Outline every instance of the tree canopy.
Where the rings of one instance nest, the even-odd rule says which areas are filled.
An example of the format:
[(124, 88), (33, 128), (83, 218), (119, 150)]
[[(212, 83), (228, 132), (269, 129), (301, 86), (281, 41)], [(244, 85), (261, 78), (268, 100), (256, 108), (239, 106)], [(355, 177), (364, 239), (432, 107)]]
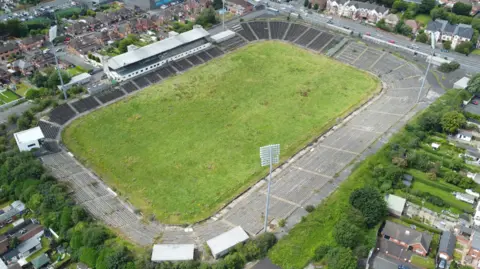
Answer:
[(466, 90), (473, 94), (475, 94), (480, 93), (480, 73), (478, 73), (472, 77), (469, 81), (467, 85), (467, 86)]
[(435, 7), (436, 3), (436, 1), (434, 0), (422, 0), (421, 5), (420, 3), (418, 12), (424, 14), (430, 14), (430, 11)]
[(386, 216), (387, 212), (387, 208), (386, 203), (383, 198), (379, 191), (374, 188), (370, 187), (366, 187), (364, 188), (355, 190), (351, 195), (349, 200), (352, 206), (360, 211), (365, 219), (365, 224), (370, 228), (374, 227), (378, 223)]
[(348, 248), (353, 248), (361, 242), (362, 236), (361, 230), (351, 222), (348, 219), (344, 218), (337, 223), (334, 228), (333, 234), (336, 241), (339, 245)]
[(449, 111), (443, 115), (441, 121), (442, 127), (444, 131), (451, 134), (456, 133), (458, 129), (466, 125), (466, 120), (465, 116), (461, 113), (457, 111)]
[(357, 261), (352, 252), (351, 249), (339, 247), (341, 248), (337, 248), (331, 249), (327, 255), (327, 260), (328, 268), (337, 269), (356, 269), (357, 267)]
[(461, 2), (457, 2), (453, 5), (452, 12), (458, 15), (460, 15), (469, 16), (472, 8), (472, 5), (470, 4), (466, 4)]

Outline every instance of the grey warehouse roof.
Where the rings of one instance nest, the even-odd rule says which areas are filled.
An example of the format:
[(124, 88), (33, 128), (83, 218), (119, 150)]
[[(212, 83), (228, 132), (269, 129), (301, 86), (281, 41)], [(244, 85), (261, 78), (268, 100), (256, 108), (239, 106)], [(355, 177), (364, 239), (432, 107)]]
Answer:
[(207, 245), (209, 246), (212, 253), (214, 257), (223, 253), (237, 244), (246, 241), (249, 237), (245, 231), (239, 226), (234, 228), (211, 239), (207, 241)]
[(194, 244), (155, 244), (153, 248), (151, 260), (155, 262), (170, 261), (178, 261), (193, 260), (194, 256)]
[(123, 54), (113, 57), (108, 60), (108, 66), (113, 69), (118, 69), (124, 66), (135, 63), (142, 60), (162, 53), (187, 43), (189, 43), (205, 37), (209, 36), (209, 34), (204, 28), (199, 27), (191, 30), (169, 38), (156, 42), (133, 51), (127, 52)]
[(456, 240), (455, 235), (454, 235), (449, 231), (444, 231), (441, 236), (439, 247), (439, 252), (443, 252), (447, 254), (451, 257), (453, 257), (454, 249), (455, 251)]

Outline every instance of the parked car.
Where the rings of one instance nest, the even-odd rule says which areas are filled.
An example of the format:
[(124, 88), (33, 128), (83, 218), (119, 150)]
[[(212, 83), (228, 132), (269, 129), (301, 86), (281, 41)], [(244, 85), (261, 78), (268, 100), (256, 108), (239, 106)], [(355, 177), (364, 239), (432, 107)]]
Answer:
[(411, 269), (407, 266), (403, 265), (399, 265), (398, 268), (399, 269)]
[(388, 40), (389, 43), (394, 44), (395, 44), (395, 41), (393, 40)]
[(367, 37), (368, 36), (371, 36), (370, 32), (366, 32)]
[(477, 100), (473, 100), (471, 103), (475, 105), (478, 105), (478, 101)]

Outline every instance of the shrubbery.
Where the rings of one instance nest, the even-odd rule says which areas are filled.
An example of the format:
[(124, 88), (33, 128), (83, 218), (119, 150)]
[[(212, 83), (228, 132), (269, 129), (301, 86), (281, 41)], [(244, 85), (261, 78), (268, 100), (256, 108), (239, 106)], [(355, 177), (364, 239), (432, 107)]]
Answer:
[(444, 73), (448, 73), (452, 72), (456, 70), (460, 67), (460, 64), (457, 62), (453, 61), (449, 63), (444, 63), (439, 66), (438, 69), (440, 71)]

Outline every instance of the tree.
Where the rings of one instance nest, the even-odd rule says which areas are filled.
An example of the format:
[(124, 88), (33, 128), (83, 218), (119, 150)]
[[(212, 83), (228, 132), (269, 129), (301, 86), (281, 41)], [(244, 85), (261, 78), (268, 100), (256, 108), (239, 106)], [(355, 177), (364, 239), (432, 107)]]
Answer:
[(11, 249), (15, 249), (21, 242), (17, 237), (12, 237), (9, 242), (9, 248)]
[(232, 269), (240, 269), (244, 268), (246, 262), (244, 258), (238, 253), (232, 253), (225, 257), (224, 260), (227, 266), (227, 268)]
[(405, 24), (404, 20), (400, 20), (396, 25), (395, 28), (395, 32), (403, 35), (408, 36), (412, 35), (412, 29), (409, 25)]
[(96, 12), (93, 10), (89, 9), (86, 11), (86, 15), (88, 16), (95, 17), (96, 16)]
[(397, 0), (393, 3), (392, 7), (393, 11), (391, 12), (401, 12), (406, 11), (408, 7), (408, 3), (402, 0)]
[(458, 129), (466, 125), (466, 120), (465, 116), (461, 113), (456, 111), (450, 111), (445, 113), (442, 117), (441, 122), (443, 130), (448, 133), (451, 134), (455, 133)]
[(221, 0), (214, 0), (213, 2), (213, 6), (215, 10), (218, 10), (223, 8), (223, 1)]
[(208, 9), (204, 9), (197, 18), (195, 24), (198, 24), (204, 27), (205, 28), (207, 28), (216, 23), (217, 23), (216, 13), (214, 9), (212, 8), (206, 8)]
[(460, 15), (469, 16), (472, 9), (472, 5), (470, 4), (466, 4), (461, 2), (457, 2), (453, 5), (452, 12), (458, 15)]
[[(61, 85), (60, 79), (58, 75), (58, 73), (56, 70), (52, 72), (48, 78), (46, 85), (49, 88), (53, 90), (56, 90), (58, 85)], [(69, 82), (71, 78), (69, 74), (66, 72), (62, 70), (61, 72), (60, 70), (61, 77), (62, 75), (63, 83), (65, 84)]]
[(471, 41), (467, 41), (459, 44), (455, 47), (455, 51), (459, 53), (462, 53), (468, 56), (472, 50), (473, 49), (473, 45)]
[(421, 115), (420, 115), (418, 123), (422, 130), (428, 132), (432, 131), (436, 132), (440, 132), (442, 130), (441, 121), (441, 115), (438, 114), (440, 113), (427, 112)]
[(387, 209), (385, 201), (380, 193), (375, 189), (371, 187), (366, 187), (364, 188), (355, 190), (351, 195), (349, 200), (352, 206), (360, 211), (364, 217), (367, 227), (371, 228), (381, 221), (385, 217), (387, 213)]
[(315, 3), (313, 8), (314, 10), (318, 10), (319, 8), (319, 7), (318, 3)]
[(315, 253), (313, 260), (317, 262), (321, 261), (328, 253), (330, 251), (331, 247), (326, 245), (322, 245), (316, 248)]
[(443, 63), (439, 66), (438, 70), (445, 73), (449, 73), (454, 71), (458, 69), (460, 66), (461, 65), (457, 62), (453, 61), (449, 63)]
[(426, 33), (421, 33), (417, 35), (416, 40), (417, 41), (423, 43), (427, 43), (429, 38), (428, 37)]
[(72, 214), (71, 217), (74, 224), (78, 224), (77, 223), (86, 219), (87, 215), (85, 211), (82, 207), (78, 206), (74, 206), (72, 210)]
[(99, 246), (109, 237), (106, 231), (103, 227), (97, 226), (92, 226), (88, 228), (87, 228), (83, 236), (83, 245), (87, 247), (95, 247)]
[(81, 247), (79, 251), (79, 260), (87, 265), (91, 268), (94, 268), (96, 263), (97, 255), (97, 250), (93, 248), (83, 247)]
[(419, 13), (426, 14), (430, 14), (430, 11), (434, 8), (436, 4), (435, 0), (422, 0), (421, 4), (419, 6)]
[(43, 75), (39, 72), (35, 72), (31, 80), (33, 84), (34, 84), (38, 87), (46, 87), (47, 81), (48, 81), (48, 77)]
[(73, 224), (71, 216), (72, 216), (72, 209), (69, 207), (65, 207), (62, 211), (61, 215), (60, 216), (60, 224), (61, 230), (65, 231), (69, 229), (72, 225)]
[(331, 249), (327, 255), (327, 262), (328, 268), (335, 269), (356, 269), (357, 267), (357, 261), (352, 252), (351, 249), (339, 247), (341, 248), (337, 248)]
[(304, 7), (308, 7), (309, 3), (310, 3), (309, 0), (304, 0), (304, 5), (303, 3)]
[(432, 20), (441, 19), (447, 19), (448, 13), (443, 7), (436, 7), (430, 11), (430, 15), (432, 19)]
[(354, 248), (361, 240), (362, 235), (360, 229), (345, 218), (343, 218), (335, 225), (333, 233), (335, 239), (337, 243), (341, 246), (348, 248)]
[(479, 73), (475, 75), (469, 80), (466, 90), (473, 94), (475, 94), (480, 93), (480, 73)]

